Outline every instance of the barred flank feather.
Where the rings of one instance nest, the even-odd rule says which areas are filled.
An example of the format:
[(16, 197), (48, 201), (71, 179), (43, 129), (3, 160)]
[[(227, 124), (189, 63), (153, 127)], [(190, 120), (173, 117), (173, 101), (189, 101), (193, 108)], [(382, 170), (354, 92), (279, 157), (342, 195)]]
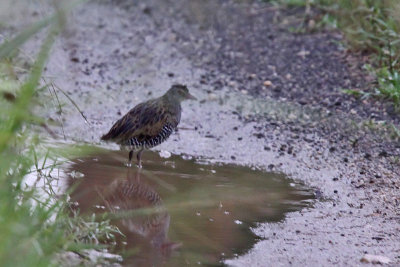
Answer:
[(161, 131), (158, 135), (154, 136), (149, 136), (145, 137), (142, 141), (139, 141), (138, 138), (134, 137), (128, 140), (126, 144), (124, 145), (127, 145), (131, 147), (135, 150), (142, 149), (140, 148), (148, 149), (158, 145), (167, 140), (170, 135), (171, 135), (173, 131), (173, 127), (171, 125), (167, 123), (168, 124), (164, 125)]

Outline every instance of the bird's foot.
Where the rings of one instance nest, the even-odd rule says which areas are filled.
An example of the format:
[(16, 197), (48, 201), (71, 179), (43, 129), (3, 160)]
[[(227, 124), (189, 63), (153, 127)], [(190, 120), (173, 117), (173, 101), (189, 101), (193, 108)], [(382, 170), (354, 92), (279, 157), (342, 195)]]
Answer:
[(142, 163), (140, 159), (137, 163), (137, 166), (140, 170), (142, 167)]
[(126, 168), (127, 167), (131, 167), (132, 166), (131, 162), (126, 162), (128, 163), (125, 163)]

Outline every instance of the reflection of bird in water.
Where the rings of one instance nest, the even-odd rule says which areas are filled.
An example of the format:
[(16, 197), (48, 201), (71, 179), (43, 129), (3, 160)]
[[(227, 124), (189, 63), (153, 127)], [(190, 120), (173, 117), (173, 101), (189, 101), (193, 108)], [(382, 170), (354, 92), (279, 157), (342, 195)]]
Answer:
[(104, 200), (106, 206), (111, 212), (116, 213), (128, 211), (136, 211), (139, 213), (149, 211), (149, 214), (125, 216), (119, 222), (123, 227), (127, 229), (129, 233), (134, 233), (148, 240), (153, 247), (161, 249), (163, 253), (169, 252), (167, 251), (175, 248), (180, 245), (167, 241), (167, 237), (170, 221), (170, 217), (163, 205), (162, 199), (154, 189), (148, 185), (140, 181), (140, 174), (138, 171), (135, 175), (134, 179), (128, 178), (128, 180), (115, 180), (107, 189)]
[[(78, 180), (75, 185), (75, 179), (70, 179), (70, 187), (76, 187), (71, 195), (71, 201), (77, 202), (81, 213), (100, 212), (94, 207), (105, 207), (107, 211), (115, 214), (118, 219), (113, 219), (112, 223), (116, 225), (126, 238), (119, 238), (118, 247), (123, 250), (134, 251), (131, 256), (124, 259), (130, 264), (150, 266), (153, 265), (158, 265), (168, 259), (172, 251), (180, 247), (179, 243), (170, 242), (167, 237), (170, 223), (170, 216), (164, 207), (162, 199), (156, 191), (151, 186), (141, 179), (141, 174), (139, 169), (134, 175), (129, 168), (126, 179), (118, 179), (118, 176), (111, 177), (102, 170), (96, 170), (92, 168), (88, 168), (85, 172), (85, 178)], [(123, 246), (121, 241), (125, 241), (127, 245)]]
[(139, 167), (141, 167), (141, 156), (144, 149), (148, 149), (158, 145), (167, 139), (180, 122), (181, 114), (181, 107), (180, 103), (184, 100), (196, 98), (190, 94), (186, 86), (177, 84), (172, 86), (163, 96), (139, 104), (132, 109), (114, 124), (107, 134), (103, 135), (101, 139), (107, 141), (113, 141), (121, 145), (129, 148), (129, 160), (128, 164), (130, 167), (134, 150), (138, 150), (137, 158)]

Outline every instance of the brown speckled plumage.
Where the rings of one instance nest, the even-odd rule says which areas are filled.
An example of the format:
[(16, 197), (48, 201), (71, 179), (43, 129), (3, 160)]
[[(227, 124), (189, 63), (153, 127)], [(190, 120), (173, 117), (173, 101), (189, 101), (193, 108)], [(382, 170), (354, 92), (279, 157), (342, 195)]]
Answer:
[(139, 150), (138, 155), (138, 165), (141, 166), (141, 154), (144, 149), (148, 149), (161, 143), (167, 139), (180, 122), (181, 114), (181, 109), (180, 102), (186, 99), (195, 99), (188, 91), (187, 87), (182, 85), (173, 85), (163, 96), (139, 104), (133, 108), (125, 115), (114, 124), (107, 134), (103, 135), (101, 139), (107, 141), (112, 141), (124, 146), (129, 147), (129, 164), (131, 163), (132, 155), (134, 150)]

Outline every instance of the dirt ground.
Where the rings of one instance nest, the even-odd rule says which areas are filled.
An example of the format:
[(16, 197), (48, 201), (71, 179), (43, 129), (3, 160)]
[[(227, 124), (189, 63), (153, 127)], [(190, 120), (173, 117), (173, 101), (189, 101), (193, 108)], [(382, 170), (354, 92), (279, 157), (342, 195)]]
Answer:
[[(227, 261), (229, 266), (328, 266), (332, 265), (347, 266), (365, 265), (359, 261), (366, 254), (382, 255), (389, 258), (393, 266), (400, 265), (400, 169), (399, 165), (400, 145), (392, 136), (391, 128), (380, 120), (398, 124), (398, 117), (388, 104), (380, 104), (374, 100), (360, 101), (342, 93), (342, 88), (361, 88), (368, 86), (369, 78), (361, 69), (362, 61), (359, 56), (348, 54), (341, 44), (342, 36), (336, 32), (294, 33), (289, 27), (297, 23), (302, 10), (293, 11), (281, 10), (264, 3), (245, 1), (185, 1), (181, 0), (133, 2), (119, 0), (86, 3), (71, 15), (65, 32), (54, 48), (47, 69), (46, 76), (69, 94), (89, 120), (88, 125), (72, 105), (65, 106), (61, 115), (50, 113), (46, 115), (56, 121), (61, 117), (63, 124), (58, 133), (69, 140), (99, 144), (99, 138), (113, 122), (137, 103), (149, 98), (160, 95), (175, 82), (185, 83), (200, 101), (184, 103), (180, 130), (157, 149), (204, 158), (211, 162), (227, 162), (281, 172), (315, 189), (318, 200), (313, 207), (290, 213), (281, 223), (261, 224), (253, 231), (262, 238), (249, 253)], [(34, 50), (35, 42), (26, 46), (27, 51)]]

